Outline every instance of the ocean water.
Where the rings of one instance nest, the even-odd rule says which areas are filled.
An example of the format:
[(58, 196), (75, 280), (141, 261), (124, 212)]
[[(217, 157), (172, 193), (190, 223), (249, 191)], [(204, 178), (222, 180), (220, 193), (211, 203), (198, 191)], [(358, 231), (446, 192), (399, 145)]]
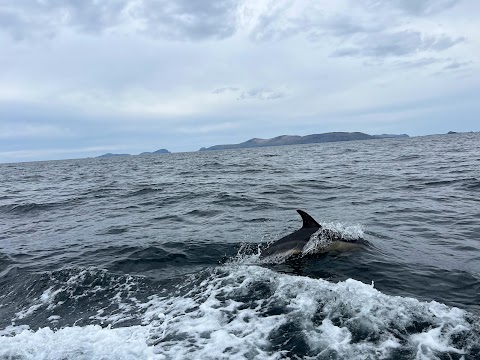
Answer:
[[(466, 359), (480, 359), (480, 133), (390, 139), (211, 152), (9, 164), (0, 164), (0, 359)], [(259, 249), (302, 226), (296, 209), (304, 209), (325, 227), (369, 242), (355, 251), (330, 253), (291, 260), (266, 261), (259, 259)]]

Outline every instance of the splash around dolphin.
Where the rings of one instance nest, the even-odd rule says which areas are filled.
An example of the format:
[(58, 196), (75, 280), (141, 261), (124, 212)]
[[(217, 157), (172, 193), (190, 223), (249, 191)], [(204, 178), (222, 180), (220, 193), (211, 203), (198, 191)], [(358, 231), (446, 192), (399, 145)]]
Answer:
[(308, 254), (319, 254), (334, 251), (348, 251), (356, 249), (367, 243), (361, 238), (345, 238), (340, 232), (330, 229), (324, 228), (308, 214), (301, 210), (296, 210), (302, 218), (303, 222), (302, 228), (290, 234), (283, 237), (262, 250), (260, 254), (260, 258), (275, 257), (280, 257), (285, 258), (293, 256), (299, 256), (306, 255), (305, 247), (309, 242), (313, 235), (317, 233), (324, 241), (322, 245), (313, 249), (309, 249)]

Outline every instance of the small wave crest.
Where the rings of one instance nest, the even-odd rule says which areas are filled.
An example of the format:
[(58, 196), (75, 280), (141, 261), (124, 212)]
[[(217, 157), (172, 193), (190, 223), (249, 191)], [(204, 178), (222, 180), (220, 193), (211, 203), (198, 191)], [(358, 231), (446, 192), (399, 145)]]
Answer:
[(131, 192), (126, 195), (126, 197), (134, 197), (148, 194), (153, 193), (162, 192), (163, 190), (162, 188), (148, 187), (144, 187), (144, 188), (137, 190)]
[(62, 207), (76, 206), (84, 200), (82, 197), (73, 197), (71, 198), (65, 198), (58, 201), (44, 202), (31, 202), (13, 203), (0, 206), (0, 212), (9, 214), (20, 215), (55, 209)]
[(0, 211), (5, 213), (18, 214), (22, 214), (54, 208), (60, 204), (58, 203), (37, 203), (34, 202), (30, 203), (12, 204), (0, 206)]
[(463, 185), (464, 189), (469, 190), (475, 190), (480, 189), (480, 180), (476, 179), (477, 178), (473, 178), (465, 181)]
[(422, 158), (422, 155), (416, 154), (405, 154), (407, 155), (402, 155), (397, 157), (395, 160), (396, 161), (408, 161), (420, 159)]

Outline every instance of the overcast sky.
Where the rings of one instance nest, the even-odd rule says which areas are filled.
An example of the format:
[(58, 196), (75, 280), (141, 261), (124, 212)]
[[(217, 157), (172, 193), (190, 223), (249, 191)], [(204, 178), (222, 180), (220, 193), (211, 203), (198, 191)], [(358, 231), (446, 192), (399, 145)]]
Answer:
[(267, 138), (285, 134), (298, 135), (336, 131), (362, 131), (370, 134), (403, 133), (413, 135), (480, 130), (480, 1), (476, 0), (197, 0), (0, 0), (0, 162), (7, 162), (96, 156), (106, 152), (136, 153), (164, 148), (174, 151), (195, 151), (204, 146), (241, 142), (253, 137)]

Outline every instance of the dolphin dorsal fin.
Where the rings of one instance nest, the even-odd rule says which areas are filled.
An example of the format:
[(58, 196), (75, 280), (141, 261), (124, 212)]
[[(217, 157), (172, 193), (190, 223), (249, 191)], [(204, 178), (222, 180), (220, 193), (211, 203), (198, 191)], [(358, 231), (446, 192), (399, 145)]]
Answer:
[(302, 217), (303, 223), (303, 228), (321, 228), (321, 227), (310, 215), (305, 212), (301, 210), (297, 210), (297, 211), (300, 215)]

